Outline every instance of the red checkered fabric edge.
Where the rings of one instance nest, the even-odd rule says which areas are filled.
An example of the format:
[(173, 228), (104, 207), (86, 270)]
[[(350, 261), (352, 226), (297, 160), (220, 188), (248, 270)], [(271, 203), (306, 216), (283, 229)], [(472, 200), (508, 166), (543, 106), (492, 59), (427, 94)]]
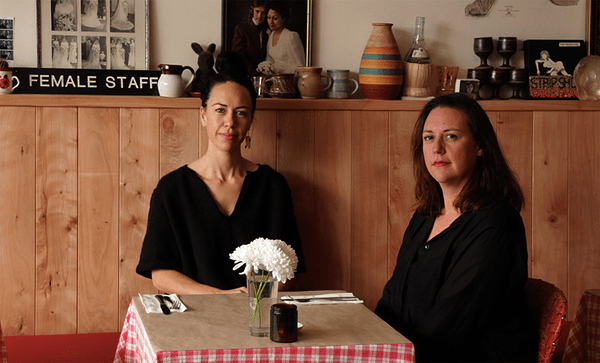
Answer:
[(563, 363), (575, 363), (600, 362), (600, 297), (594, 295), (585, 291), (578, 306), (571, 330), (570, 330), (563, 357)]
[(7, 363), (7, 352), (3, 334), (1, 326), (0, 327), (0, 362), (3, 363)]
[(161, 352), (157, 354), (158, 362), (164, 363), (187, 362), (268, 362), (272, 363), (283, 362), (295, 363), (300, 362), (329, 362), (333, 363), (342, 362), (371, 362), (384, 363), (391, 362), (414, 362), (414, 348), (412, 344), (399, 345), (388, 344), (384, 345), (329, 346), (317, 347), (288, 347), (218, 350), (169, 352)]
[(149, 363), (153, 363), (157, 362), (157, 358), (154, 352), (144, 329), (142, 329), (140, 324), (135, 322), (142, 322), (138, 314), (133, 298), (130, 303), (115, 355), (114, 363), (135, 363), (140, 362)]

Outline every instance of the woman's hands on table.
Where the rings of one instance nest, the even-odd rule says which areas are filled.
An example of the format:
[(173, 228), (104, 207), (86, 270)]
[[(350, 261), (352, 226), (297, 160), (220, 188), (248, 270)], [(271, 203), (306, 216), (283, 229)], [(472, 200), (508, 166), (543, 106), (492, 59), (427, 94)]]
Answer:
[(158, 290), (173, 294), (183, 295), (200, 294), (222, 294), (245, 293), (247, 292), (247, 288), (243, 286), (228, 290), (223, 290), (207, 285), (199, 283), (185, 275), (177, 271), (171, 270), (157, 269), (152, 271), (152, 278), (153, 284)]

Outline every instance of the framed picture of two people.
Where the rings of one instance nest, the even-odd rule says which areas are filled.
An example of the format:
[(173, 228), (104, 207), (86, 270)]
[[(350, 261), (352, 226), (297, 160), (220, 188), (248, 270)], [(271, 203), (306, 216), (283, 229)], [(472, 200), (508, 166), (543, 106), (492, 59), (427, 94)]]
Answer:
[(297, 66), (311, 66), (312, 10), (312, 0), (222, 0), (222, 51), (236, 51), (241, 53), (246, 60), (250, 77), (260, 74), (281, 73), (295, 73)]

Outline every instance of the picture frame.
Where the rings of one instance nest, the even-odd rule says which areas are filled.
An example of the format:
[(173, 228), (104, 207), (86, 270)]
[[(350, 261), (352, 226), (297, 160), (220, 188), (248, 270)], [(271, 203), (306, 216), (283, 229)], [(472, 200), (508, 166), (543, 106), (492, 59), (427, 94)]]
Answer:
[[(312, 0), (288, 0), (284, 2), (290, 7), (290, 16), (285, 28), (298, 33), (304, 48), (305, 55), (304, 66), (312, 66)], [(222, 0), (222, 28), (221, 51), (227, 51), (232, 49), (232, 43), (236, 26), (250, 19), (252, 0)]]
[(479, 94), (480, 82), (478, 79), (457, 79), (455, 85), (455, 93), (463, 93), (467, 95), (473, 99), (477, 99), (477, 95)]
[(9, 66), (14, 66), (14, 32), (15, 28), (14, 23), (15, 18), (6, 18), (0, 17), (0, 57), (8, 61)]
[(600, 25), (599, 21), (600, 15), (600, 8), (598, 5), (598, 0), (587, 0), (586, 7), (586, 36), (585, 40), (587, 44), (587, 51), (588, 55), (600, 55)]
[(39, 68), (109, 69), (124, 70), (149, 70), (149, 0), (37, 0), (38, 36), (38, 59), (37, 64)]

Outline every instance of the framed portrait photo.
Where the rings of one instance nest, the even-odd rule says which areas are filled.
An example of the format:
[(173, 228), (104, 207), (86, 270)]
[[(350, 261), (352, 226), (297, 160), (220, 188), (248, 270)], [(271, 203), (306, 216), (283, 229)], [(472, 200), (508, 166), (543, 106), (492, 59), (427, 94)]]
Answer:
[(477, 99), (477, 96), (479, 92), (480, 82), (478, 79), (457, 79), (455, 86), (455, 93), (463, 93), (473, 99)]
[(599, 21), (600, 15), (600, 8), (598, 5), (598, 0), (587, 0), (586, 9), (587, 9), (586, 18), (586, 36), (587, 50), (589, 55), (600, 55), (600, 25)]
[[(231, 50), (241, 52), (248, 64), (249, 74), (256, 74), (256, 66), (267, 59), (275, 59), (275, 65), (278, 59), (294, 59), (294, 64), (302, 63), (301, 66), (311, 66), (312, 56), (312, 0), (285, 0), (281, 1), (273, 0), (222, 0), (222, 51)], [(269, 24), (269, 12), (275, 15), (274, 28), (283, 27), (284, 29), (278, 43), (273, 47), (271, 31)], [(279, 71), (275, 73), (291, 73)]]
[(45, 68), (105, 69), (130, 70), (149, 70), (149, 0), (37, 0), (38, 24), (38, 67)]

